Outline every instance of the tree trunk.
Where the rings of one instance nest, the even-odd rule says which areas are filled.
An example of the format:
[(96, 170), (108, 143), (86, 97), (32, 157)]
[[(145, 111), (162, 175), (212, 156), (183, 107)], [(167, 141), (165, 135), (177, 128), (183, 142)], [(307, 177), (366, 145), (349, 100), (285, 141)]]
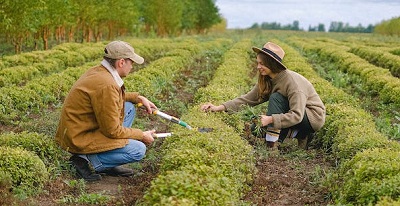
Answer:
[(48, 26), (45, 26), (42, 30), (42, 34), (43, 46), (44, 50), (47, 50), (48, 48), (48, 40), (49, 30)]
[(69, 28), (68, 37), (68, 42), (72, 42), (73, 41), (74, 31), (72, 27)]
[(22, 48), (21, 50), (22, 41), (23, 39), (21, 35), (17, 35), (17, 36), (12, 38), (12, 42), (14, 46), (15, 54), (17, 54), (21, 53)]

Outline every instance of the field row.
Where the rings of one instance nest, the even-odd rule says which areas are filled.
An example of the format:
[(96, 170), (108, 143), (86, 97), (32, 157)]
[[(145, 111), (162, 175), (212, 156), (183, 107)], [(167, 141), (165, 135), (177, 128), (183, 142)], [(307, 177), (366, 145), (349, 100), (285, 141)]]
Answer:
[[(163, 104), (157, 99), (165, 85), (174, 80), (178, 74), (198, 56), (210, 50), (219, 50), (223, 52), (223, 63), (219, 65), (210, 83), (196, 92), (194, 102), (188, 112), (181, 117), (196, 127), (192, 131), (177, 126), (172, 128), (174, 135), (164, 141), (162, 148), (163, 157), (160, 167), (160, 173), (146, 193), (143, 200), (145, 205), (161, 204), (212, 205), (233, 205), (240, 204), (243, 193), (247, 191), (255, 170), (254, 158), (252, 148), (241, 136), (244, 122), (238, 114), (216, 113), (202, 113), (198, 108), (201, 103), (209, 101), (218, 104), (244, 93), (254, 79), (249, 76), (254, 55), (251, 51), (251, 46), (260, 44), (261, 37), (257, 36), (252, 39), (242, 39), (236, 43), (228, 38), (215, 39), (201, 42), (194, 38), (179, 41), (163, 40), (158, 41), (148, 40), (141, 42), (132, 41), (139, 54), (150, 60), (145, 69), (137, 71), (124, 79), (126, 87), (130, 90), (140, 91), (145, 96), (153, 96), (152, 101), (159, 105)], [(359, 107), (359, 100), (346, 93), (319, 76), (299, 51), (310, 52), (338, 65), (341, 70), (358, 75), (363, 79), (370, 89), (375, 91), (387, 103), (400, 104), (400, 85), (399, 78), (392, 76), (388, 70), (373, 65), (365, 59), (356, 48), (339, 41), (328, 39), (291, 37), (271, 40), (281, 45), (286, 52), (284, 62), (289, 68), (303, 75), (312, 82), (327, 108), (327, 118), (325, 126), (317, 134), (316, 141), (337, 160), (338, 166), (329, 181), (332, 196), (335, 202), (342, 204), (375, 204), (383, 197), (396, 199), (400, 194), (400, 190), (395, 186), (400, 184), (399, 144), (377, 131), (373, 118), (369, 113)], [(39, 114), (53, 105), (61, 105), (63, 99), (72, 85), (87, 68), (98, 64), (101, 56), (99, 48), (104, 47), (104, 43), (100, 43), (92, 49), (90, 44), (67, 44), (55, 49), (65, 48), (64, 56), (71, 54), (71, 58), (61, 58), (63, 69), (44, 72), (39, 71), (30, 76), (7, 82), (0, 90), (0, 122), (4, 125), (17, 125), (19, 121), (29, 119), (31, 114)], [(19, 134), (4, 132), (0, 136), (0, 159), (1, 165), (0, 179), (5, 178), (11, 179), (15, 188), (29, 191), (34, 185), (39, 189), (48, 179), (55, 164), (51, 159), (64, 155), (47, 136), (27, 131)], [(6, 71), (10, 65), (26, 66), (30, 60), (35, 65), (35, 59), (43, 58), (51, 62), (60, 61), (59, 51), (24, 54), (20, 57), (16, 56), (3, 58), (0, 64), (1, 71)], [(76, 66), (66, 65), (72, 57), (86, 55)], [(201, 133), (197, 131), (197, 127), (214, 128), (213, 132)], [(32, 171), (39, 171), (44, 175), (38, 175)], [(18, 72), (10, 75), (18, 76)]]

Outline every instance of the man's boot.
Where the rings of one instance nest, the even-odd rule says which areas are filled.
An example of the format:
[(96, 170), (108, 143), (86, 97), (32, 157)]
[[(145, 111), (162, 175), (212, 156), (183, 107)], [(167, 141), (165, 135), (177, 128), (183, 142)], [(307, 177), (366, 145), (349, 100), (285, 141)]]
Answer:
[(102, 175), (93, 173), (93, 172), (89, 165), (89, 162), (85, 159), (77, 155), (73, 155), (70, 159), (70, 162), (76, 171), (77, 176), (87, 181), (94, 181), (101, 180), (101, 176)]

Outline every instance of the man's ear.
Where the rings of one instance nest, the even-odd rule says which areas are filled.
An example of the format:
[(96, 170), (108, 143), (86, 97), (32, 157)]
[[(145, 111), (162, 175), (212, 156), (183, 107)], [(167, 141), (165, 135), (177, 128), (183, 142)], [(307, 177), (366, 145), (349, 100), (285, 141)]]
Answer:
[(116, 66), (118, 67), (122, 67), (124, 65), (125, 61), (123, 58), (120, 59), (116, 61)]

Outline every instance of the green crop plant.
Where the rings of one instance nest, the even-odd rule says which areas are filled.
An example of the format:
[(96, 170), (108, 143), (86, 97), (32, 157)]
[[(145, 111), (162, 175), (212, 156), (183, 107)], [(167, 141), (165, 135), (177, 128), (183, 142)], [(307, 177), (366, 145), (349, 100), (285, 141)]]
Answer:
[(62, 160), (65, 155), (63, 151), (58, 147), (53, 138), (42, 134), (36, 133), (30, 133), (25, 131), (20, 133), (12, 133), (14, 132), (0, 134), (0, 146), (7, 146), (15, 148), (19, 147), (32, 152), (36, 154), (47, 166), (54, 166), (58, 161)]
[(21, 148), (14, 148), (6, 146), (0, 146), (0, 171), (3, 171), (10, 175), (12, 180), (12, 187), (13, 193), (22, 198), (39, 193), (43, 187), (46, 181), (48, 181), (49, 175), (45, 165), (39, 157), (34, 153)]
[(395, 150), (391, 149), (372, 149), (366, 150), (355, 155), (352, 159), (341, 166), (338, 171), (338, 176), (339, 180), (336, 182), (341, 182), (337, 187), (334, 194), (337, 195), (338, 202), (345, 204), (351, 203), (359, 205), (365, 205), (374, 204), (379, 201), (380, 197), (385, 197), (398, 198), (400, 194), (400, 160), (399, 149)]

